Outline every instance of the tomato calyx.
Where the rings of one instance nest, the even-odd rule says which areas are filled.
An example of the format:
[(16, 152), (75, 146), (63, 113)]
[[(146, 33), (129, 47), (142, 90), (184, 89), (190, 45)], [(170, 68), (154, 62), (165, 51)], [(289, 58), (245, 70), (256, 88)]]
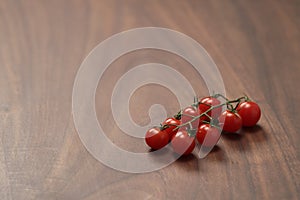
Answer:
[[(200, 120), (199, 124), (204, 123), (210, 123), (217, 128), (220, 129), (219, 124), (219, 123), (216, 116), (210, 116), (210, 112), (215, 109), (220, 109), (224, 106), (233, 113), (238, 113), (237, 109), (239, 105), (243, 102), (250, 101), (249, 97), (246, 95), (236, 99), (232, 100), (230, 100), (224, 96), (220, 94), (215, 94), (215, 95), (207, 97), (205, 98), (214, 98), (216, 99), (220, 97), (226, 100), (226, 102), (215, 105), (210, 104), (208, 103), (202, 102), (198, 100), (191, 105), (191, 107), (195, 108), (195, 109), (201, 105), (204, 105), (208, 107), (204, 112), (200, 112), (200, 114), (196, 116), (190, 116), (182, 113), (182, 111), (178, 112), (174, 117), (179, 118), (179, 116), (182, 120), (182, 116), (187, 116), (191, 118), (189, 121), (183, 123), (175, 128), (176, 129), (187, 126), (193, 122), (200, 119)], [(206, 117), (206, 120), (201, 120), (202, 117)]]
[(175, 119), (180, 120), (182, 116), (182, 112), (181, 109), (178, 113), (173, 116)]
[(189, 129), (186, 130), (189, 136), (191, 137), (195, 137), (197, 132), (197, 129), (192, 128), (194, 129), (187, 128)]
[(155, 126), (153, 127), (157, 127), (161, 130), (164, 130), (170, 127), (170, 126), (166, 124), (162, 125), (164, 124), (160, 124), (160, 126)]
[[(200, 99), (195, 97), (193, 104), (181, 110), (172, 117), (167, 118), (160, 126), (153, 127), (158, 130), (149, 130), (146, 142), (152, 149), (159, 149), (165, 146), (167, 142), (171, 144), (175, 152), (184, 155), (186, 155), (192, 152), (195, 146), (195, 139), (197, 139), (202, 146), (213, 147), (219, 140), (221, 133), (237, 133), (242, 126), (249, 127), (256, 125), (261, 115), (261, 111), (258, 105), (250, 99), (247, 95), (231, 100), (220, 94), (216, 94)], [(226, 100), (221, 102), (219, 98)]]
[(208, 123), (208, 124), (213, 127), (216, 128), (220, 131), (222, 130), (219, 124), (220, 124), (218, 119), (214, 118)]
[(181, 129), (176, 134), (172, 139), (171, 141), (171, 145), (174, 151), (175, 152), (181, 156), (191, 154), (194, 149), (196, 144), (195, 141), (195, 137), (190, 137), (187, 130)]

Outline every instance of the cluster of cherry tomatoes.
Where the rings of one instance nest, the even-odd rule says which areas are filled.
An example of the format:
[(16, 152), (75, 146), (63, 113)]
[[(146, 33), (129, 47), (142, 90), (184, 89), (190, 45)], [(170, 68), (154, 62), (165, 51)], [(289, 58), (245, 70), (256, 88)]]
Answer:
[[(261, 111), (258, 105), (246, 96), (244, 96), (234, 100), (230, 100), (222, 95), (218, 94), (217, 95), (206, 97), (199, 100), (195, 100), (194, 104), (185, 108), (179, 112), (173, 117), (168, 118), (158, 127), (154, 127), (148, 130), (145, 136), (146, 144), (154, 150), (160, 149), (166, 146), (170, 141), (172, 147), (175, 152), (181, 155), (187, 155), (193, 152), (197, 142), (204, 147), (213, 147), (218, 141), (222, 132), (234, 133), (240, 130), (242, 126), (248, 127), (255, 126), (259, 120), (261, 115)], [(224, 98), (225, 102), (221, 103), (220, 98)], [(226, 106), (226, 110), (222, 112), (224, 106)]]

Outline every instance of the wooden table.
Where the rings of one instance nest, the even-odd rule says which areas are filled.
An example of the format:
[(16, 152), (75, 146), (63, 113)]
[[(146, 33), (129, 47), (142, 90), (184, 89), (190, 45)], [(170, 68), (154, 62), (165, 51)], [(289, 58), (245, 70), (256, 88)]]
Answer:
[[(300, 164), (299, 160), (300, 98), (299, 86), (300, 64), (300, 4), (298, 0), (277, 1), (273, 0), (251, 1), (195, 1), (156, 0), (150, 1), (119, 0), (109, 1), (59, 0), (49, 1), (1, 0), (0, 5), (0, 178), (0, 199), (165, 199), (300, 199)], [(228, 135), (223, 137), (216, 148), (204, 159), (199, 160), (194, 156), (181, 158), (167, 167), (154, 172), (142, 174), (133, 174), (120, 172), (107, 167), (93, 157), (86, 149), (79, 138), (72, 117), (72, 89), (76, 74), (83, 60), (97, 44), (114, 34), (133, 28), (150, 26), (169, 28), (183, 33), (193, 38), (203, 46), (215, 61), (222, 75), (228, 97), (234, 98), (246, 93), (261, 106), (262, 116), (258, 126), (248, 129), (243, 129), (241, 135)], [(123, 134), (114, 123), (110, 109), (109, 95), (117, 79), (127, 70), (138, 64), (153, 61), (171, 66), (178, 70), (190, 80), (199, 96), (209, 95), (201, 77), (195, 76), (191, 66), (182, 59), (168, 53), (150, 50), (127, 54), (114, 62), (100, 81), (97, 89), (96, 104), (98, 119), (102, 122), (109, 137), (116, 145), (131, 151), (144, 152), (148, 150), (142, 139), (134, 139)], [(169, 115), (178, 109), (178, 103), (171, 92), (166, 88), (156, 85), (152, 85), (138, 89), (131, 99), (132, 116), (136, 122), (144, 125), (149, 122), (148, 109), (154, 103), (164, 104)]]

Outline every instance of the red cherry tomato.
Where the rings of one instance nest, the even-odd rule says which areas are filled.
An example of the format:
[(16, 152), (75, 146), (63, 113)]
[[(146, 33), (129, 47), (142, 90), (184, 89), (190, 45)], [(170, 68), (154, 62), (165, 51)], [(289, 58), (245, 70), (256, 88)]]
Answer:
[[(221, 104), (221, 103), (217, 98), (211, 97), (205, 97), (200, 100), (199, 108), (200, 112), (201, 113), (205, 112), (213, 106), (216, 106)], [(210, 117), (216, 118), (220, 116), (222, 111), (222, 107), (218, 107), (212, 110), (207, 113)], [(209, 121), (209, 118), (207, 117), (204, 118), (206, 119), (204, 120)]]
[(222, 114), (219, 118), (219, 122), (222, 123), (223, 123), (223, 130), (227, 132), (233, 133), (238, 131), (242, 126), (242, 119), (238, 113), (234, 113), (228, 110), (227, 110), (222, 113)]
[(188, 132), (185, 130), (179, 130), (173, 138), (172, 137), (171, 144), (172, 146), (174, 151), (179, 154), (182, 155), (187, 155), (191, 153), (194, 150), (195, 146), (195, 138), (188, 135)]
[(217, 144), (218, 141), (221, 135), (221, 134), (218, 128), (212, 126), (208, 124), (204, 124), (199, 127), (199, 128), (196, 136), (199, 143), (206, 147), (212, 147)]
[(174, 130), (175, 128), (181, 124), (181, 121), (177, 119), (173, 118), (167, 118), (162, 124), (162, 125), (166, 125), (169, 127), (163, 130), (169, 133), (169, 138), (171, 139), (178, 131), (178, 129)]
[(169, 141), (169, 135), (166, 131), (162, 130), (161, 131), (159, 127), (154, 127), (150, 129), (146, 132), (145, 140), (147, 145), (153, 149), (155, 150), (160, 149), (167, 145)]
[[(188, 106), (190, 107), (187, 107), (183, 110), (181, 120), (182, 124), (187, 123), (187, 122), (192, 120), (193, 118), (194, 117), (199, 115), (200, 114), (198, 109), (193, 106)], [(196, 120), (192, 122), (191, 123), (193, 128), (196, 129), (198, 127), (199, 123), (199, 119)], [(189, 127), (190, 128), (188, 124), (186, 127)]]
[(259, 106), (255, 102), (247, 101), (249, 102), (244, 102), (239, 105), (237, 109), (239, 115), (241, 116), (242, 120), (243, 126), (250, 127), (256, 125), (256, 124), (259, 120), (261, 115), (261, 111)]

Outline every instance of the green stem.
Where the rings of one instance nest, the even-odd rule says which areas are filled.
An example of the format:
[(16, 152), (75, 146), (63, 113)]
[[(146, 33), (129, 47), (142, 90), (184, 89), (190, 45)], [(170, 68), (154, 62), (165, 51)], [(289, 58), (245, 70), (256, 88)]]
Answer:
[(216, 94), (212, 96), (215, 98), (221, 97), (227, 101), (229, 101), (229, 99), (223, 95), (221, 94)]
[(176, 130), (182, 127), (186, 126), (190, 124), (204, 115), (209, 117), (211, 121), (212, 118), (207, 114), (214, 109), (227, 105), (227, 106), (230, 105), (233, 110), (233, 106), (230, 104), (237, 103), (239, 104), (242, 100), (250, 99), (246, 96), (244, 96), (234, 100), (230, 100), (222, 95), (221, 94), (217, 94), (214, 96), (219, 96), (224, 98), (225, 100), (226, 98), (226, 102), (215, 106), (212, 106), (204, 112), (199, 115), (195, 116), (192, 116), (186, 115), (192, 118), (191, 120), (178, 126), (172, 130)]

